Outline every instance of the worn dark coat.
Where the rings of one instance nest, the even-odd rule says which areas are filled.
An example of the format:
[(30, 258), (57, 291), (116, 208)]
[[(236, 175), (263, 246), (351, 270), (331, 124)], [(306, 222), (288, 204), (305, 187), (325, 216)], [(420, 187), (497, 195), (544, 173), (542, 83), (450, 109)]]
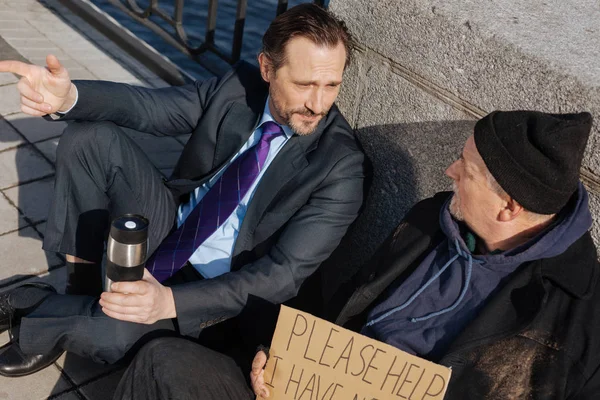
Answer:
[[(562, 254), (553, 258), (539, 260), (522, 264), (502, 289), (493, 296), (475, 320), (466, 327), (442, 358), (434, 361), (452, 368), (452, 375), (446, 399), (600, 399), (600, 289), (597, 284), (599, 269), (596, 250), (590, 235), (586, 233)], [(366, 267), (355, 277), (352, 291), (336, 320), (339, 324), (358, 331), (364, 323), (366, 314), (389, 285), (397, 279), (402, 279), (418, 266), (425, 255), (444, 238), (439, 223), (439, 211), (450, 193), (439, 193), (434, 197), (418, 203), (381, 247)]]

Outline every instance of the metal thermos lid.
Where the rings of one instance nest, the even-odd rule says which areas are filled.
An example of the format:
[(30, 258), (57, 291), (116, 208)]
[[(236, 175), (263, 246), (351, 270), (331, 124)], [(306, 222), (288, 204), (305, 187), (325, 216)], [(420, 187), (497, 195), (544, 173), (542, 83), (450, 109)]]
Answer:
[(113, 220), (111, 225), (110, 234), (111, 238), (116, 241), (125, 244), (138, 244), (146, 242), (148, 235), (148, 227), (149, 223), (147, 219), (140, 215), (134, 214), (125, 214)]

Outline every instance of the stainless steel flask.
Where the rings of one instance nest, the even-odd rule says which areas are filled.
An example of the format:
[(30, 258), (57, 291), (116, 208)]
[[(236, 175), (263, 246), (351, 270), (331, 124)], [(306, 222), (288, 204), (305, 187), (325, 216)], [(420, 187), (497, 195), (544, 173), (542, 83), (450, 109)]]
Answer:
[(148, 220), (142, 216), (134, 214), (126, 214), (113, 220), (111, 226), (107, 246), (106, 275), (105, 290), (110, 291), (111, 282), (126, 281), (134, 281), (142, 279), (146, 262), (148, 245)]

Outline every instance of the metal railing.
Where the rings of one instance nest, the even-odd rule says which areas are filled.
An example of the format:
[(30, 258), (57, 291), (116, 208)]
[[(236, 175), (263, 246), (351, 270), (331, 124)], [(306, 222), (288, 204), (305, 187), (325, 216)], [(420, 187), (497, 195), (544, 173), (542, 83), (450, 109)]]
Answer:
[[(185, 0), (174, 0), (174, 7), (171, 15), (160, 7), (157, 0), (148, 0), (148, 5), (144, 7), (140, 6), (136, 0), (108, 0), (111, 4), (127, 14), (136, 21), (153, 31), (168, 43), (192, 59), (197, 61), (207, 69), (212, 70), (211, 66), (203, 63), (198, 56), (206, 52), (212, 52), (227, 63), (232, 64), (240, 60), (243, 40), (247, 6), (247, 0), (238, 0), (231, 51), (227, 51), (215, 45), (215, 34), (217, 22), (217, 12), (218, 0), (208, 0), (208, 14), (206, 24), (206, 30), (203, 41), (198, 45), (192, 45), (183, 23)], [(287, 10), (288, 6), (288, 0), (278, 0), (276, 16)], [(150, 19), (150, 17), (158, 17), (173, 28), (174, 34)], [(327, 8), (329, 0), (314, 0), (315, 3)]]

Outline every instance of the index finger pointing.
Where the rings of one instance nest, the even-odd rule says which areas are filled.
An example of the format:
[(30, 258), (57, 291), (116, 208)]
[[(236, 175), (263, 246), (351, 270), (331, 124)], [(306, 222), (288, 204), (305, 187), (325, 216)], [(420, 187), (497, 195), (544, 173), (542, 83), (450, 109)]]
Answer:
[(29, 71), (30, 65), (19, 61), (11, 60), (7, 60), (5, 61), (0, 61), (0, 72), (8, 72), (16, 74), (22, 76), (26, 76)]

